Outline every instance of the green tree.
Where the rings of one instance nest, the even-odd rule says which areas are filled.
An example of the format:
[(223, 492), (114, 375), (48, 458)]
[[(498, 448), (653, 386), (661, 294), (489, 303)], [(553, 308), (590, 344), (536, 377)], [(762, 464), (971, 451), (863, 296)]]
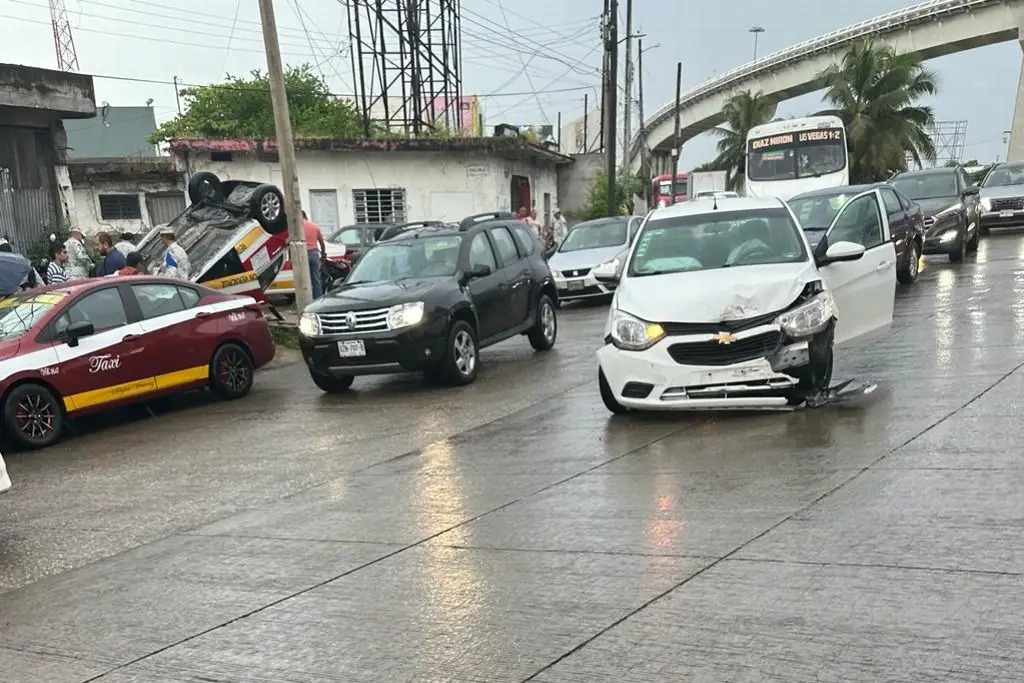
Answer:
[(935, 123), (932, 108), (918, 104), (921, 98), (937, 93), (937, 79), (934, 73), (925, 69), (918, 58), (908, 55), (898, 55), (893, 48), (877, 45), (869, 39), (854, 44), (843, 56), (842, 61), (819, 73), (819, 77), (826, 87), (824, 99), (832, 108), (820, 113), (838, 116), (845, 124), (848, 140), (851, 182), (857, 183), (883, 180), (895, 172), (907, 170), (909, 157), (919, 168), (924, 160), (935, 161), (935, 147), (928, 130)]
[[(607, 172), (603, 170), (596, 175), (588, 192), (588, 199), (583, 211), (583, 219), (588, 220), (608, 216), (608, 194), (607, 190), (608, 180)], [(632, 202), (634, 196), (641, 196), (644, 190), (642, 181), (629, 171), (620, 171), (616, 186), (616, 207), (628, 207)]]
[(723, 106), (722, 114), (726, 125), (713, 128), (711, 132), (720, 138), (717, 145), (718, 157), (710, 163), (717, 169), (729, 169), (728, 188), (734, 190), (742, 186), (745, 176), (747, 135), (751, 129), (772, 120), (777, 110), (777, 103), (760, 92), (754, 93), (748, 90), (736, 94)]
[(715, 171), (730, 170), (731, 167), (721, 163), (717, 163), (718, 159), (706, 162), (692, 169), (691, 173), (711, 172)]
[[(228, 75), (225, 83), (206, 85), (183, 89), (180, 93), (187, 107), (184, 113), (160, 126), (149, 140), (153, 143), (179, 138), (222, 138), (267, 139), (276, 137), (268, 76), (259, 70), (255, 70), (246, 78)], [(363, 135), (361, 119), (353, 103), (332, 97), (324, 80), (315, 74), (309, 65), (286, 68), (285, 80), (293, 129), (296, 138), (357, 138)]]

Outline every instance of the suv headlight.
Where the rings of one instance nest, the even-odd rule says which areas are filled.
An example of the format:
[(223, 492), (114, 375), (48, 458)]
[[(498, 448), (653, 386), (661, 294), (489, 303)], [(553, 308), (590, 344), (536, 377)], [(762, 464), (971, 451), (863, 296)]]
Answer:
[(423, 302), (413, 302), (393, 306), (389, 308), (387, 318), (388, 327), (392, 330), (414, 326), (418, 324), (423, 320), (425, 307)]
[(981, 205), (984, 211), (992, 211), (992, 203), (990, 198), (985, 197), (980, 200)]
[(623, 350), (640, 351), (650, 348), (665, 337), (665, 332), (661, 325), (642, 320), (620, 310), (614, 310), (612, 314), (611, 331), (610, 335), (614, 346)]
[(317, 336), (321, 334), (321, 325), (319, 317), (316, 313), (308, 312), (303, 312), (299, 318), (298, 327), (300, 333), (307, 337)]
[(835, 316), (836, 312), (833, 297), (828, 291), (824, 291), (805, 303), (780, 315), (776, 319), (776, 323), (780, 325), (786, 334), (791, 337), (798, 338), (814, 335), (824, 329)]
[(935, 218), (938, 219), (951, 215), (960, 211), (963, 209), (963, 204), (959, 202), (935, 214)]

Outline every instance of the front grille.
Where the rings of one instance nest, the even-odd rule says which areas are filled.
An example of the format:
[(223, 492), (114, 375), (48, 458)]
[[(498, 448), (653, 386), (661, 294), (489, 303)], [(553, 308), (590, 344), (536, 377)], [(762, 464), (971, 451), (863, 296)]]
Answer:
[(564, 270), (562, 271), (563, 277), (569, 278), (574, 277), (581, 277), (585, 276), (590, 273), (591, 268), (580, 268), (582, 269)]
[(674, 344), (668, 347), (668, 352), (674, 361), (682, 365), (715, 366), (724, 366), (744, 362), (771, 355), (780, 347), (783, 341), (783, 334), (776, 330), (741, 339), (729, 344), (722, 344), (715, 340)]
[(1016, 197), (1014, 198), (996, 198), (991, 200), (992, 210), (996, 211), (1007, 210), (1024, 210), (1024, 198), (1020, 197)]
[(342, 312), (320, 313), (319, 317), (323, 334), (335, 334), (379, 332), (388, 330), (387, 318), (388, 314), (387, 308), (369, 310)]
[(739, 320), (708, 323), (684, 323), (676, 322), (660, 323), (668, 336), (677, 336), (701, 334), (715, 334), (719, 332), (727, 332), (734, 333), (751, 329), (772, 323), (782, 311), (778, 311), (755, 317)]

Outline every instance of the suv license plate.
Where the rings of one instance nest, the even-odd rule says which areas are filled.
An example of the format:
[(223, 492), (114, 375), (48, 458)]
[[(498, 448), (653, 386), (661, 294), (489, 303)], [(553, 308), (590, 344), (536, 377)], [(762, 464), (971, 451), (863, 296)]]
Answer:
[(568, 281), (567, 285), (568, 290), (572, 291), (576, 291), (584, 289), (584, 282), (581, 280), (575, 280), (573, 281)]
[(365, 348), (363, 340), (350, 340), (348, 341), (341, 341), (337, 342), (339, 356), (343, 358), (361, 357), (366, 355)]
[(1014, 215), (1014, 211), (1009, 210), (999, 211), (999, 216), (1003, 218), (1012, 218)]

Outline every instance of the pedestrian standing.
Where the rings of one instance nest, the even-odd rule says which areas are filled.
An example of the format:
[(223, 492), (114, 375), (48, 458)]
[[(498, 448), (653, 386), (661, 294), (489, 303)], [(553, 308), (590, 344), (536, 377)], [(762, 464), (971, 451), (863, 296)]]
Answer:
[(60, 244), (51, 245), (50, 262), (47, 268), (46, 279), (47, 284), (56, 284), (68, 281), (69, 277), (65, 266), (69, 259), (69, 255), (65, 246)]
[(95, 273), (97, 277), (103, 277), (114, 274), (126, 266), (126, 261), (125, 256), (117, 249), (114, 247), (111, 236), (105, 232), (101, 232), (96, 237), (100, 253), (103, 255), (103, 260), (98, 265)]
[(326, 255), (326, 247), (320, 227), (309, 219), (305, 211), (302, 212), (304, 234), (308, 256), (313, 299), (319, 299), (322, 295), (321, 261)]
[(542, 227), (537, 217), (537, 211), (535, 209), (525, 216), (524, 220), (531, 228), (535, 236), (540, 240), (542, 240), (541, 229)]
[(553, 239), (554, 245), (559, 245), (565, 238), (568, 232), (567, 221), (560, 210), (556, 210), (554, 215), (553, 232)]
[(70, 236), (64, 245), (68, 256), (66, 269), (67, 271), (68, 279), (80, 279), (89, 277), (93, 264), (86, 249), (82, 231), (78, 228), (73, 227), (70, 232)]
[(119, 251), (120, 251), (125, 258), (136, 249), (134, 244), (135, 236), (133, 233), (125, 231), (121, 233), (119, 241), (113, 246)]
[(168, 226), (160, 231), (162, 241), (166, 248), (162, 264), (159, 269), (160, 274), (170, 277), (188, 280), (190, 275), (190, 266), (187, 252), (176, 241), (174, 229)]

